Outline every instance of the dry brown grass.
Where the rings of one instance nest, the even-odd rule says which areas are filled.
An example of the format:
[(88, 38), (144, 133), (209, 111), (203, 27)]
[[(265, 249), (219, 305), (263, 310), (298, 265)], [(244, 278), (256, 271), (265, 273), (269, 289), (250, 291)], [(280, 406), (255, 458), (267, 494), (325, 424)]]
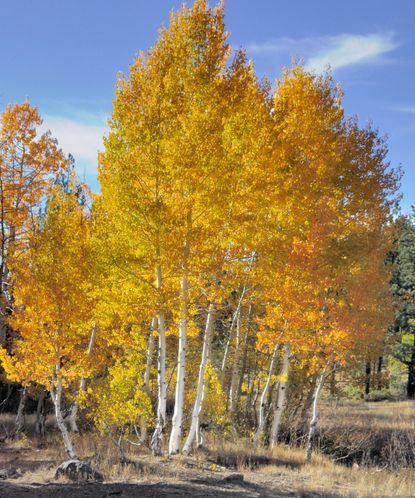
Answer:
[[(299, 496), (307, 496), (311, 493), (317, 493), (324, 496), (349, 497), (365, 498), (370, 497), (409, 497), (414, 496), (415, 488), (415, 476), (411, 469), (397, 471), (375, 468), (360, 467), (356, 465), (349, 467), (335, 463), (328, 457), (319, 453), (315, 454), (311, 465), (304, 465), (305, 450), (281, 445), (271, 451), (262, 450), (255, 452), (250, 443), (241, 441), (237, 443), (220, 443), (219, 447), (214, 448), (214, 453), (222, 452), (222, 458), (226, 458), (226, 455), (238, 455), (236, 470), (244, 473), (246, 479), (256, 484), (272, 489), (277, 489), (276, 485)], [(260, 460), (267, 457), (272, 463), (261, 465), (252, 471), (247, 464), (249, 457), (252, 459), (258, 456)]]
[(415, 435), (415, 401), (401, 401), (397, 402), (393, 401), (371, 402), (346, 401), (339, 403), (323, 403), (321, 410), (321, 424), (322, 428), (332, 425), (334, 423), (339, 427), (343, 427), (352, 425), (366, 429), (392, 430), (405, 430), (412, 431)]
[(385, 401), (373, 403), (357, 402), (347, 402), (340, 404), (323, 404), (321, 419), (321, 439), (320, 443), (321, 451), (329, 454), (339, 461), (351, 464), (355, 462), (362, 464), (380, 466), (386, 466), (392, 469), (399, 469), (405, 467), (413, 467), (415, 463), (415, 401), (389, 402)]
[[(147, 448), (127, 445), (127, 457), (133, 463), (120, 465), (115, 443), (91, 431), (74, 437), (80, 456), (91, 461), (94, 468), (103, 474), (107, 482), (127, 483), (186, 482), (201, 476), (221, 478), (228, 473), (238, 471), (243, 473), (246, 480), (264, 490), (264, 496), (275, 496), (278, 490), (292, 492), (294, 496), (305, 496), (309, 493), (317, 493), (323, 496), (350, 497), (374, 497), (415, 496), (415, 475), (412, 469), (401, 469), (385, 468), (385, 465), (368, 467), (355, 465), (349, 467), (333, 461), (330, 457), (317, 452), (311, 465), (304, 465), (304, 450), (281, 445), (272, 451), (265, 449), (255, 449), (250, 441), (246, 439), (231, 441), (212, 435), (208, 438), (210, 453), (198, 452), (190, 457), (154, 458)], [(373, 435), (404, 434), (415, 437), (415, 423), (413, 419), (415, 402), (381, 403), (349, 403), (335, 406), (327, 403), (322, 408), (322, 427), (324, 431), (332, 431), (361, 446), (374, 443)], [(3, 445), (0, 449), (0, 468), (12, 466), (18, 468), (23, 475), (16, 482), (45, 484), (53, 481), (56, 465), (66, 459), (60, 437), (51, 420), (49, 430), (44, 440), (29, 432), (29, 436)], [(2, 416), (0, 424), (12, 422)], [(389, 454), (394, 454), (389, 447)]]
[[(278, 466), (278, 471), (289, 477), (292, 482), (298, 482), (303, 492), (316, 492), (324, 494), (332, 493), (341, 496), (372, 497), (413, 496), (415, 488), (415, 477), (412, 470), (392, 471), (354, 466), (348, 467), (334, 463), (327, 457), (320, 454), (316, 454), (311, 465), (301, 465), (296, 468), (292, 466)], [(304, 452), (300, 450), (295, 451), (291, 448), (281, 447), (275, 450), (274, 455), (278, 458), (302, 463), (304, 459)], [(263, 471), (273, 473), (272, 466)]]
[[(27, 483), (27, 482), (39, 484), (47, 484), (53, 482), (56, 469), (54, 466), (44, 464), (32, 470), (25, 471), (23, 475), (15, 480), (15, 482), (20, 483)], [(68, 480), (65, 482), (69, 482)]]
[[(246, 480), (268, 491), (264, 496), (271, 496), (279, 490), (290, 491), (296, 496), (307, 496), (307, 493), (318, 493), (323, 496), (349, 497), (412, 496), (415, 488), (415, 478), (412, 471), (394, 471), (364, 468), (356, 466), (352, 468), (333, 463), (327, 456), (316, 454), (311, 465), (304, 465), (304, 450), (281, 446), (271, 452), (264, 450), (255, 451), (246, 441), (237, 444), (227, 443), (212, 449), (213, 460), (219, 454), (223, 460), (231, 461), (236, 456), (235, 467), (225, 471), (219, 466), (215, 465), (207, 455), (200, 453), (191, 458), (180, 456), (173, 458), (156, 459), (146, 452), (135, 450), (129, 453), (129, 458), (146, 463), (144, 470), (140, 470), (134, 465), (121, 465), (117, 462), (115, 448), (105, 440), (93, 434), (89, 434), (79, 438), (78, 447), (86, 452), (82, 456), (92, 456), (95, 468), (104, 474), (106, 482), (120, 483), (159, 482), (174, 483), (186, 481), (202, 475), (222, 477), (230, 472), (238, 471), (243, 473)], [(45, 449), (47, 456), (57, 458), (45, 463), (40, 456), (45, 457), (45, 451), (40, 455), (33, 449), (19, 454), (20, 462), (14, 462), (24, 475), (16, 482), (45, 484), (53, 482), (56, 465), (61, 459), (61, 448)], [(254, 470), (250, 467), (252, 462), (259, 462)], [(25, 459), (30, 462), (31, 468), (25, 465)], [(269, 463), (264, 463), (267, 458)]]

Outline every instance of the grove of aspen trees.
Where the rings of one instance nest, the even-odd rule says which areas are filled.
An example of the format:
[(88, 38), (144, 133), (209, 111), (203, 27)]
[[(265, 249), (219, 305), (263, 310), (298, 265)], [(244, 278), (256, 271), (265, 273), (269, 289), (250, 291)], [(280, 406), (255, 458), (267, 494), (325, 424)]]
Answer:
[(18, 386), (20, 397), (14, 436), (25, 432), (23, 414), (27, 398), (38, 402), (38, 431), (44, 432), (44, 398), (49, 398), (68, 457), (80, 459), (73, 432), (93, 430), (117, 441), (120, 448), (133, 438), (150, 447), (154, 455), (189, 453), (208, 444), (211, 433), (249, 438), (256, 447), (280, 445), (290, 430), (303, 431), (307, 462), (311, 460), (318, 423), (318, 406), (323, 388), (335, 377), (344, 376), (371, 357), (382, 356), (387, 331), (394, 315), (390, 283), (393, 267), (385, 261), (393, 246), (400, 174), (387, 161), (387, 144), (372, 125), (364, 126), (344, 113), (341, 88), (328, 72), (318, 76), (296, 63), (273, 82), (259, 78), (243, 50), (231, 50), (224, 22), (224, 4), (211, 7), (206, 0), (198, 0), (171, 14), (169, 26), (160, 30), (154, 46), (134, 59), (127, 75), (118, 75), (109, 128), (98, 161), (100, 192), (94, 195), (76, 176), (72, 157), (65, 157), (52, 133), (39, 133), (42, 118), (28, 101), (7, 106), (0, 119), (1, 325), (1, 387)]

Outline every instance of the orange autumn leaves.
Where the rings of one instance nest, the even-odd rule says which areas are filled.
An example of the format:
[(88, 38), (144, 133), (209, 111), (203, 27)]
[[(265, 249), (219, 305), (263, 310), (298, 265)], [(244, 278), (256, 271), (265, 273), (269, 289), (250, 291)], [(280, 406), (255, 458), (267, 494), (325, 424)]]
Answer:
[(36, 382), (49, 389), (54, 367), (60, 365), (60, 375), (64, 378), (66, 383), (81, 376), (85, 361), (86, 352), (93, 317), (92, 310), (91, 290), (93, 265), (91, 260), (89, 227), (85, 205), (77, 193), (77, 186), (71, 173), (68, 184), (64, 186), (58, 184), (51, 187), (46, 203), (45, 214), (38, 219), (25, 252), (11, 268), (15, 284), (13, 313), (9, 321), (12, 328), (19, 333), (14, 341), (12, 355), (3, 357), (3, 366), (13, 380), (25, 383)]
[[(265, 317), (261, 319), (262, 329), (259, 344), (272, 346), (277, 331), (285, 330), (281, 341), (292, 344), (305, 361), (319, 369), (328, 364), (343, 363), (364, 353), (376, 343), (375, 336), (382, 337), (391, 312), (390, 297), (388, 291), (388, 271), (383, 261), (390, 245), (390, 213), (396, 202), (397, 176), (384, 160), (386, 151), (384, 143), (372, 128), (360, 129), (355, 121), (345, 121), (341, 104), (341, 94), (329, 76), (316, 77), (307, 73), (300, 67), (285, 74), (278, 87), (275, 102), (280, 121), (277, 130), (280, 138), (282, 161), (290, 170), (283, 188), (281, 203), (277, 209), (280, 213), (280, 233), (275, 229), (271, 246), (279, 248), (265, 268), (263, 294), (267, 301)], [(265, 259), (270, 256), (265, 247)], [(380, 321), (374, 317), (377, 310)], [(362, 292), (365, 285), (371, 287)]]

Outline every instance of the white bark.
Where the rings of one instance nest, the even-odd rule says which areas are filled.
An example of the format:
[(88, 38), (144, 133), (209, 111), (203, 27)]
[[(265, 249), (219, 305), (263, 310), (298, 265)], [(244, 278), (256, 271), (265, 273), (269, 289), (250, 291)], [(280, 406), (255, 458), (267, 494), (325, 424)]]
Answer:
[[(146, 368), (144, 373), (143, 386), (143, 390), (148, 394), (150, 394), (149, 383), (150, 379), (151, 369), (153, 359), (154, 345), (154, 332), (157, 327), (157, 318), (155, 315), (152, 320), (148, 341), (147, 355)], [(140, 419), (140, 438), (143, 443), (147, 440), (147, 425), (145, 417), (141, 416)]]
[(203, 448), (205, 445), (205, 440), (204, 435), (200, 426), (200, 419), (199, 417), (197, 424), (196, 435), (196, 439), (197, 447), (199, 448)]
[(270, 441), (270, 447), (272, 448), (277, 445), (281, 421), (282, 417), (285, 407), (287, 394), (288, 376), (289, 372), (290, 360), (291, 346), (287, 344), (284, 347), (283, 362), (280, 374), (280, 378), (278, 386), (278, 391), (277, 404), (274, 411), (274, 415), (271, 428)]
[(188, 286), (187, 275), (182, 278), (181, 290), (182, 288), (182, 309), (181, 318), (179, 322), (179, 339), (178, 354), (177, 371), (175, 395), (175, 402), (174, 411), (172, 419), (172, 427), (169, 444), (169, 454), (175, 454), (179, 452), (180, 446), (180, 439), (182, 432), (182, 427), (184, 403), (185, 374), (186, 362), (187, 334), (188, 319), (187, 314), (187, 302)]
[[(197, 389), (192, 415), (191, 425), (189, 431), (183, 450), (184, 453), (190, 453), (193, 441), (197, 435), (199, 440), (200, 429), (199, 426), (200, 421), (199, 419), (205, 394), (205, 374), (210, 352), (210, 348), (214, 321), (214, 305), (211, 303), (208, 310), (203, 342), (202, 355), (199, 370)], [(200, 439), (197, 443), (201, 443)]]
[(254, 444), (257, 445), (261, 438), (264, 432), (266, 420), (266, 406), (270, 388), (271, 382), (272, 377), (275, 366), (278, 347), (278, 343), (274, 349), (271, 358), (270, 363), (269, 370), (266, 382), (262, 392), (260, 400), (259, 413), (259, 417), (258, 426), (253, 439)]
[(235, 347), (235, 351), (233, 360), (233, 364), (231, 380), (230, 392), (229, 399), (229, 408), (231, 413), (235, 411), (236, 407), (237, 400), (240, 381), (240, 355), (241, 333), (241, 328), (242, 318), (241, 320), (242, 311), (240, 307), (239, 309), (236, 324)]
[[(166, 421), (166, 400), (167, 396), (166, 373), (166, 348), (165, 325), (165, 317), (163, 312), (159, 311), (157, 318), (159, 338), (158, 353), (158, 395), (157, 418), (157, 424), (152, 436), (151, 447), (154, 455), (161, 455), (163, 452), (163, 432)], [(162, 284), (162, 274), (161, 267), (157, 265), (156, 272), (156, 286), (159, 290)]]
[[(183, 419), (184, 401), (186, 362), (187, 337), (188, 321), (188, 295), (189, 291), (188, 272), (188, 259), (190, 252), (189, 238), (187, 234), (184, 246), (183, 257), (183, 264), (181, 280), (180, 311), (178, 356), (174, 411), (172, 419), (172, 426), (169, 444), (169, 455), (176, 454), (180, 451), (180, 441), (183, 429), (182, 425)], [(191, 224), (191, 213), (189, 212), (187, 218), (187, 229), (190, 230)]]
[[(79, 408), (79, 403), (75, 400), (72, 406), (70, 415), (69, 420), (70, 428), (72, 432), (79, 432), (77, 424), (77, 420)], [(91, 354), (95, 344), (96, 338), (97, 326), (95, 322), (92, 327), (91, 332), (90, 339), (87, 351), (88, 358)], [(78, 394), (82, 393), (85, 389), (86, 383), (86, 379), (82, 376), (80, 383)]]
[[(62, 380), (59, 376), (56, 381), (56, 386), (51, 391), (51, 397), (54, 404), (56, 421), (63, 438), (65, 449), (70, 459), (78, 460), (78, 457), (74, 447), (71, 439), (70, 434), (64, 422), (61, 409), (62, 387)], [(57, 376), (59, 370), (57, 367)]]
[(158, 322), (156, 315), (152, 320), (150, 332), (148, 342), (146, 367), (144, 375), (144, 384), (143, 388), (147, 393), (149, 390), (149, 385), (151, 369), (152, 364), (153, 360), (154, 344), (154, 332), (157, 328)]
[(229, 335), (228, 340), (226, 344), (222, 361), (220, 375), (220, 381), (222, 385), (223, 385), (226, 368), (227, 366), (230, 347), (233, 339), (233, 331), (239, 315), (242, 303), (246, 290), (246, 286), (244, 286), (241, 293), (240, 297), (238, 301), (237, 307), (233, 315), (232, 320), (229, 331)]
[(311, 463), (312, 455), (314, 447), (314, 441), (317, 429), (318, 421), (318, 404), (320, 399), (321, 393), (325, 380), (328, 374), (324, 371), (320, 376), (319, 380), (317, 384), (314, 396), (312, 408), (312, 416), (310, 422), (308, 438), (307, 446), (306, 459), (306, 463)]
[[(241, 367), (239, 377), (239, 383), (237, 389), (237, 396), (240, 396), (241, 390), (242, 392), (242, 387), (247, 369), (248, 352), (249, 346), (249, 342), (251, 327), (251, 322), (252, 310), (253, 308), (251, 303), (248, 308), (246, 319), (246, 328), (244, 336), (243, 347), (243, 355), (241, 363)], [(248, 370), (247, 381), (249, 377), (249, 372)]]
[(116, 439), (116, 444), (118, 452), (119, 458), (119, 463), (124, 464), (128, 462), (124, 449), (124, 429), (122, 428), (119, 435), (118, 439)]
[[(233, 339), (233, 330), (237, 321), (238, 316), (240, 315), (240, 311), (245, 294), (247, 290), (247, 285), (244, 283), (241, 293), (240, 297), (238, 301), (237, 307), (233, 315), (231, 325), (230, 327), (228, 340), (226, 344), (222, 361), (219, 379), (223, 387), (224, 381), (225, 373), (227, 365), (229, 352), (231, 343)], [(249, 273), (252, 267), (256, 254), (255, 250), (250, 256), (248, 263), (247, 272)]]

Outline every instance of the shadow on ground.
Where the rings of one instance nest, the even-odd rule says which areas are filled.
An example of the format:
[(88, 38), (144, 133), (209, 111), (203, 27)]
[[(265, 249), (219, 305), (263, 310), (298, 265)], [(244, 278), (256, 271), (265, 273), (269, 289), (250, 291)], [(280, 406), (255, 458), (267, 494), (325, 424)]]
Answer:
[[(297, 494), (293, 492), (284, 491), (280, 492), (274, 489), (270, 489), (247, 482), (236, 485), (232, 484), (220, 484), (210, 479), (198, 479), (187, 482), (143, 484), (119, 484), (115, 483), (105, 484), (88, 483), (80, 485), (70, 484), (48, 484), (44, 485), (34, 484), (22, 484), (7, 482), (0, 483), (0, 496), (6, 498), (87, 498), (138, 498), (166, 498), (183, 497), (206, 498), (286, 498), (291, 497), (316, 498), (324, 496), (316, 493)], [(334, 498), (338, 495), (329, 495)]]

